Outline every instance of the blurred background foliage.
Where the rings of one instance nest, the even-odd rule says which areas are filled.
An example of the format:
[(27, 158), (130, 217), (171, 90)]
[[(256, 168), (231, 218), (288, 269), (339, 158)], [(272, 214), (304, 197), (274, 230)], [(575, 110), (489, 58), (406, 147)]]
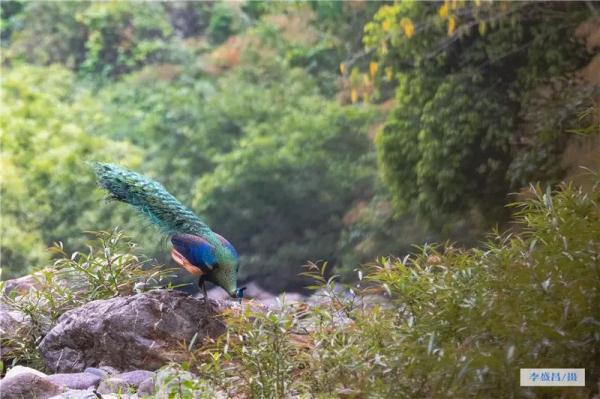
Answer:
[(157, 232), (124, 206), (106, 206), (86, 162), (103, 161), (118, 163), (157, 179), (237, 246), (242, 255), (242, 277), (273, 291), (300, 289), (304, 283), (296, 275), (307, 261), (325, 260), (348, 278), (358, 264), (380, 256), (406, 254), (411, 244), (450, 239), (461, 245), (474, 245), (489, 226), (507, 227), (509, 195), (533, 181), (551, 185), (575, 176), (578, 166), (598, 167), (599, 95), (598, 20), (592, 3), (429, 2), (172, 2), (143, 4), (128, 2), (37, 2), (5, 1), (0, 3), (2, 48), (1, 111), (2, 279), (13, 278), (44, 266), (50, 259), (45, 248), (60, 239), (68, 252), (84, 246), (83, 231), (124, 227), (149, 256), (168, 264), (167, 245)]

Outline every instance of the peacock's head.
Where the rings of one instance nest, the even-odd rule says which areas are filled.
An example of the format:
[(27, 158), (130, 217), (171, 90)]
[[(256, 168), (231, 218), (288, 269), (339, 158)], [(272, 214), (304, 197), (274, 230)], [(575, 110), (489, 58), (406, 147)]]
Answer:
[(235, 289), (235, 290), (231, 295), (232, 298), (241, 300), (244, 296), (244, 291), (247, 287), (245, 285), (244, 287), (238, 288)]

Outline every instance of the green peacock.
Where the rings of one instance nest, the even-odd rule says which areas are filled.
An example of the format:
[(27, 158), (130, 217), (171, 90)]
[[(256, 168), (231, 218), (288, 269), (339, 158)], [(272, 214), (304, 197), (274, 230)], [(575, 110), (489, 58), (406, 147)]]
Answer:
[(173, 196), (159, 183), (134, 172), (111, 164), (97, 163), (93, 166), (100, 186), (108, 191), (108, 198), (126, 203), (132, 206), (168, 235), (173, 246), (171, 254), (174, 261), (193, 275), (200, 277), (198, 283), (207, 299), (205, 284), (208, 281), (221, 287), (233, 298), (242, 299), (245, 287), (238, 288), (237, 281), (240, 259), (236, 250), (230, 242), (215, 232), (196, 215)]

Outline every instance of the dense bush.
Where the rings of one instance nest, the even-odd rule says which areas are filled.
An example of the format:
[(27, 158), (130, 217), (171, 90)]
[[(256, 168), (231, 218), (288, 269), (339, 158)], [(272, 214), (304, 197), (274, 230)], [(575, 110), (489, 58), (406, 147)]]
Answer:
[[(449, 215), (465, 213), (473, 209), (483, 213), (488, 221), (502, 221), (506, 215), (503, 208), (507, 193), (537, 180), (557, 182), (565, 171), (559, 167), (561, 151), (566, 141), (569, 124), (590, 99), (583, 88), (573, 87), (570, 96), (563, 96), (566, 87), (554, 84), (559, 78), (581, 66), (589, 56), (574, 40), (566, 40), (589, 15), (589, 10), (581, 3), (459, 3), (447, 1), (443, 3), (400, 3), (382, 6), (365, 29), (364, 43), (376, 53), (375, 70), (387, 71), (377, 75), (378, 87), (383, 91), (394, 85), (396, 103), (386, 125), (377, 137), (377, 148), (384, 179), (389, 185), (399, 211), (416, 210), (425, 220), (438, 225)], [(539, 88), (550, 92), (555, 104), (532, 108), (531, 103), (540, 99)], [(549, 122), (542, 126), (534, 124), (533, 119)]]
[[(383, 259), (366, 270), (359, 285), (340, 290), (333, 280), (323, 278), (323, 269), (313, 266), (309, 271), (323, 294), (322, 303), (311, 308), (304, 305), (284, 305), (281, 310), (264, 313), (248, 311), (230, 316), (230, 331), (214, 347), (190, 354), (191, 364), (204, 378), (226, 391), (242, 392), (250, 397), (283, 397), (294, 394), (328, 398), (342, 396), (383, 398), (396, 397), (551, 397), (589, 397), (600, 374), (597, 316), (600, 308), (598, 257), (600, 253), (600, 188), (597, 184), (590, 193), (564, 184), (555, 194), (532, 186), (529, 200), (516, 204), (515, 233), (493, 236), (483, 249), (461, 250), (448, 245), (423, 247), (421, 252), (404, 259)], [(543, 391), (519, 387), (519, 368), (568, 367), (586, 369), (587, 388), (554, 388)]]
[(127, 164), (133, 165), (139, 162), (139, 153), (135, 147), (126, 142), (118, 142), (91, 134), (102, 122), (104, 117), (99, 104), (88, 90), (77, 86), (72, 73), (59, 66), (50, 68), (24, 67), (3, 73), (0, 95), (3, 106), (0, 112), (2, 156), (1, 160), (3, 173), (0, 188), (3, 202), (2, 213), (2, 275), (4, 279), (25, 274), (29, 271), (42, 265), (49, 255), (43, 249), (52, 242), (64, 240), (68, 248), (81, 247), (81, 233), (92, 228), (112, 228), (119, 223), (100, 207), (102, 196), (94, 193), (95, 181), (85, 162), (101, 159), (108, 160), (123, 160)]

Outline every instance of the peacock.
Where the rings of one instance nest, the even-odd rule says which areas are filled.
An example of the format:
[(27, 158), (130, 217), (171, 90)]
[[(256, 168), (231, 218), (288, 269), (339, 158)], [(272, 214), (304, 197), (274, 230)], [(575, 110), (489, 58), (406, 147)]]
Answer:
[(173, 247), (171, 253), (173, 260), (191, 274), (199, 277), (198, 284), (202, 289), (206, 303), (208, 304), (205, 280), (222, 287), (232, 298), (243, 299), (245, 287), (237, 287), (237, 278), (240, 262), (239, 256), (233, 245), (223, 237), (216, 233), (195, 214), (181, 203), (160, 184), (137, 173), (112, 164), (102, 163), (95, 163), (93, 167), (97, 177), (98, 184), (109, 192), (108, 199), (120, 201), (131, 205), (169, 236)]

